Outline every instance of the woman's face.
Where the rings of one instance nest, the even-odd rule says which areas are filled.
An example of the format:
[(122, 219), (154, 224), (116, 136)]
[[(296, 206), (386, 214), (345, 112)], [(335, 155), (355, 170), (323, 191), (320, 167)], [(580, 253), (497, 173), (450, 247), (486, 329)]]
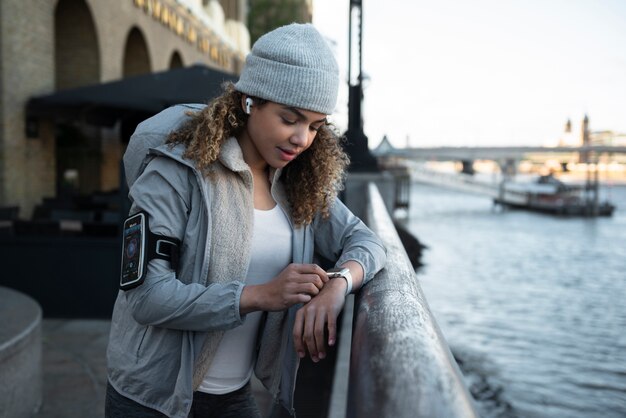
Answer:
[(263, 168), (268, 165), (274, 168), (282, 168), (311, 146), (320, 127), (326, 123), (326, 115), (310, 111), (270, 102), (261, 105), (253, 104), (245, 129), (239, 140), (246, 162), (252, 167)]

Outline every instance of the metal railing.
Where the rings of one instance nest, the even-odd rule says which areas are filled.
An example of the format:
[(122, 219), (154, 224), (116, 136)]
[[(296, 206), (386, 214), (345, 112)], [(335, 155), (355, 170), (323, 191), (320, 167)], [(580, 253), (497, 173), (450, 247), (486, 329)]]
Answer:
[(346, 416), (362, 418), (369, 417), (430, 417), (478, 417), (475, 406), (456, 363), (429, 308), (414, 271), (376, 186), (368, 184), (369, 203), (365, 217), (368, 225), (383, 241), (387, 249), (387, 266), (359, 292), (355, 299)]

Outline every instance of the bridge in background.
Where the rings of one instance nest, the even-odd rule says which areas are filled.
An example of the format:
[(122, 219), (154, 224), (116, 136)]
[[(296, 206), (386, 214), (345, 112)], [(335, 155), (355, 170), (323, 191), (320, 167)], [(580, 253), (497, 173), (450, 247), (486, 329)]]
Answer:
[[(456, 190), (487, 196), (499, 203), (512, 206), (553, 211), (557, 213), (580, 213), (586, 216), (594, 216), (612, 213), (613, 206), (608, 202), (600, 202), (599, 162), (606, 162), (607, 155), (610, 161), (626, 163), (626, 146), (614, 146), (594, 145), (571, 147), (510, 146), (502, 147), (443, 147), (421, 148), (395, 148), (386, 139), (372, 152), (379, 160), (380, 165), (393, 174), (396, 180), (396, 194), (394, 207), (398, 209), (408, 209), (410, 182), (415, 181)], [(556, 178), (553, 184), (518, 183), (513, 181), (522, 160), (528, 160), (534, 163), (557, 160), (565, 172), (569, 163), (574, 162), (588, 163), (584, 166), (585, 184), (578, 194), (573, 193), (577, 189), (559, 182)], [(490, 178), (475, 175), (474, 164), (476, 160), (489, 160), (495, 162), (501, 171)], [(459, 173), (444, 173), (430, 169), (426, 163), (433, 161), (450, 161), (461, 162), (462, 166)]]
[[(474, 175), (473, 162), (479, 160), (490, 160), (495, 162), (499, 165), (501, 173), (507, 178), (515, 176), (519, 162), (526, 159), (535, 160), (546, 160), (548, 155), (552, 159), (557, 159), (563, 167), (572, 160), (587, 163), (596, 163), (600, 161), (600, 157), (606, 155), (614, 156), (618, 155), (626, 164), (626, 146), (617, 146), (595, 145), (572, 147), (509, 146), (497, 147), (492, 146), (482, 147), (445, 147), (395, 148), (385, 137), (380, 145), (371, 152), (377, 157), (383, 166), (390, 167), (407, 165), (398, 161), (457, 161), (462, 163), (461, 173)], [(597, 171), (592, 167), (587, 167), (589, 182), (592, 183)]]
[(520, 160), (531, 154), (585, 154), (589, 155), (612, 154), (626, 154), (626, 146), (600, 146), (596, 145), (572, 147), (512, 146), (495, 147), (491, 146), (483, 147), (432, 147), (398, 148), (391, 145), (385, 138), (377, 148), (371, 151), (378, 158), (393, 157), (422, 160), (453, 161), (476, 160), (492, 160), (496, 161), (508, 159)]

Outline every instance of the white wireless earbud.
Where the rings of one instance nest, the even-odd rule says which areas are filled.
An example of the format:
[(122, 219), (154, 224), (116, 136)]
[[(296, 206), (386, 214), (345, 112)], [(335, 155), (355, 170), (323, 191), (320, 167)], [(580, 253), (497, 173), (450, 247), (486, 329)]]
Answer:
[(250, 114), (251, 112), (251, 106), (253, 105), (253, 101), (252, 99), (248, 97), (245, 101), (246, 105), (246, 110), (245, 110), (247, 114)]

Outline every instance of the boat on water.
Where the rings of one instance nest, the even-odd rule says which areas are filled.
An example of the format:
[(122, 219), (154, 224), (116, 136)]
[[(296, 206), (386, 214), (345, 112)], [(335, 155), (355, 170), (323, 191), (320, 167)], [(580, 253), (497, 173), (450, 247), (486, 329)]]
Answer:
[(501, 183), (498, 197), (494, 198), (494, 203), (504, 206), (566, 216), (611, 216), (615, 210), (615, 206), (607, 200), (601, 201), (599, 197), (598, 183), (588, 184), (584, 186), (568, 185), (551, 175), (544, 175), (539, 177), (534, 181), (525, 182), (511, 181), (505, 181)]

